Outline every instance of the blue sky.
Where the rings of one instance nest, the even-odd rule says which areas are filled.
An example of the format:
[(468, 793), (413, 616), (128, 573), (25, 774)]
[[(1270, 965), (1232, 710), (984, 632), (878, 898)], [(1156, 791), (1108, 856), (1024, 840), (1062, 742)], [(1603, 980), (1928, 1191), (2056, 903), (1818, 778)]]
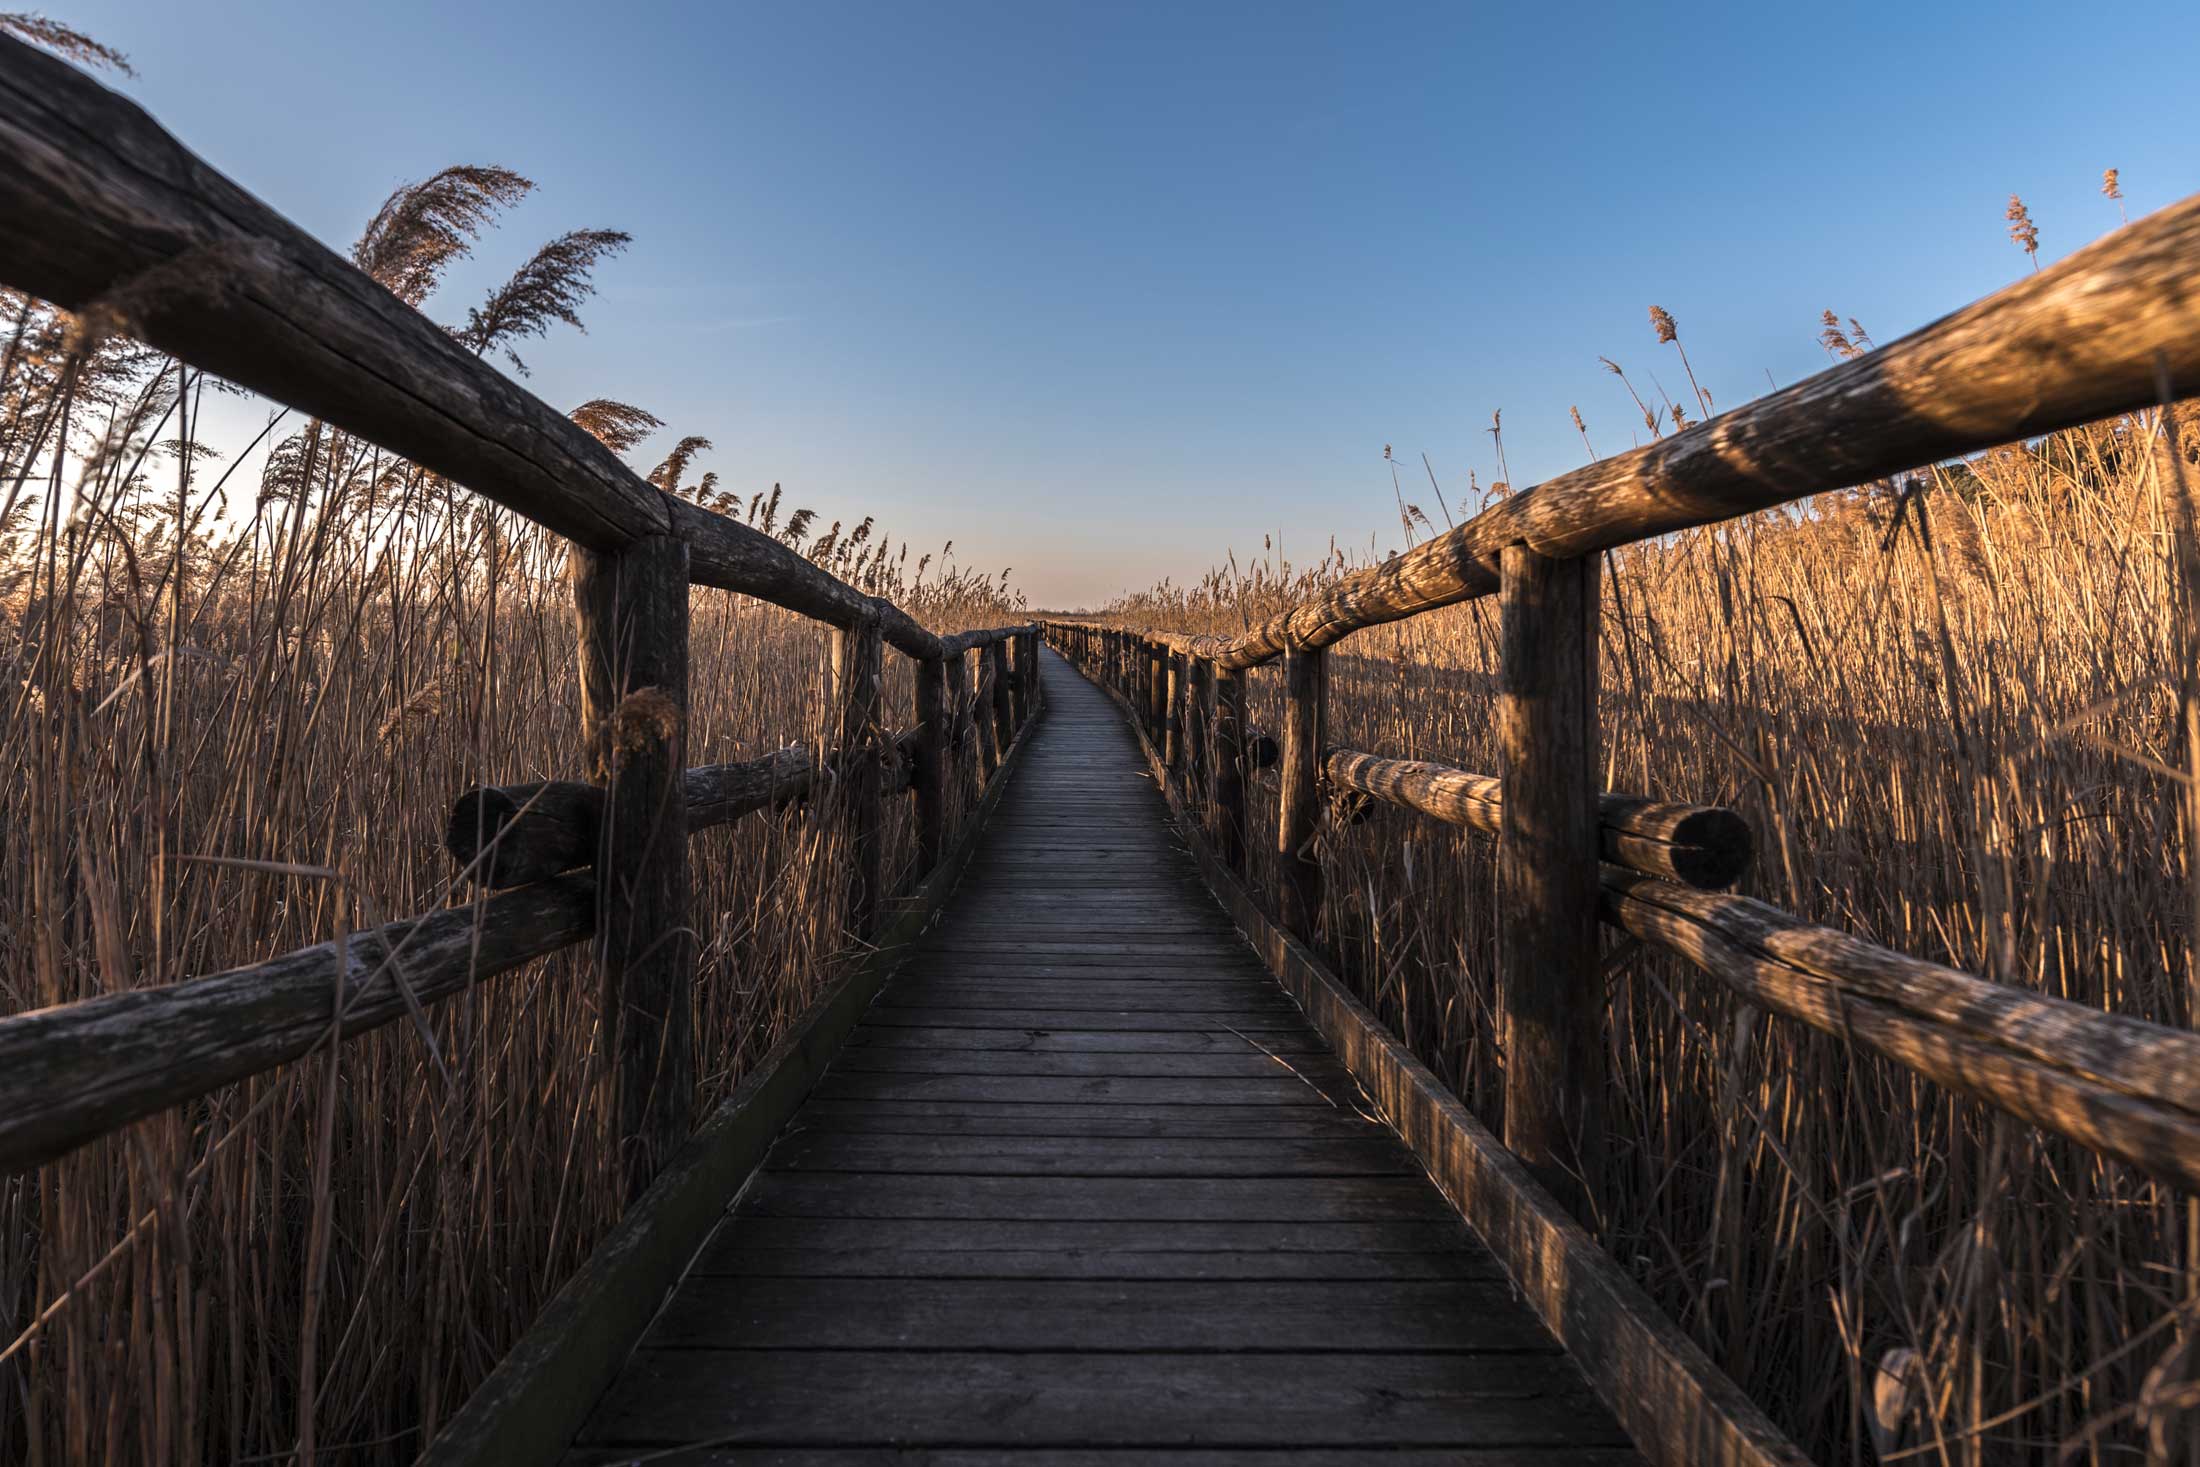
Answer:
[(2200, 189), (2200, 37), (2183, 5), (1390, 6), (395, 3), (343, 6), (262, 0), (52, 0), (50, 12), (128, 53), (141, 75), (121, 84), (201, 155), (341, 250), (391, 188), (457, 162), (505, 164), (541, 185), (430, 309), (451, 320), (545, 237), (576, 226), (622, 227), (636, 243), (602, 272), (586, 336), (565, 333), (527, 353), (536, 392), (561, 407), (601, 394), (632, 401), (717, 444), (705, 465), (744, 490), (778, 481), (826, 520), (875, 514), (894, 535), (1012, 576), (1040, 606), (1075, 606), (1253, 552), (1273, 533), (1293, 559), (1399, 542), (1385, 443), (1413, 466), (1407, 495), (1437, 517), (1417, 456), (1427, 451), (1456, 513), (1469, 473), (1497, 478), (1490, 414), (1501, 409), (1513, 481), (1526, 485), (1583, 461), (1567, 408), (1578, 403), (1600, 454), (1635, 443), (1640, 421), (1600, 354), (1683, 397), (1681, 364), (1647, 327), (1652, 302), (1673, 312), (1702, 383), (1723, 408), (1827, 366), (1815, 319), (1829, 305), (1886, 341), (2009, 281), (2028, 268), (2001, 219), (2010, 192), (2030, 203), (2050, 260), (2116, 225), (2100, 171), (2119, 167), (2133, 217)]

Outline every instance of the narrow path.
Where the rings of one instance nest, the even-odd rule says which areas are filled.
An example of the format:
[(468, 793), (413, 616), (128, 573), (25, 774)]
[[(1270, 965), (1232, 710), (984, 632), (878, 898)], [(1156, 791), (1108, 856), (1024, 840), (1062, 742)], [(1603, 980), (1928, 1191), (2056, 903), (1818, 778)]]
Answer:
[(1048, 652), (1043, 673), (1050, 708), (946, 916), (884, 992), (596, 1410), (569, 1461), (597, 1465), (689, 1444), (713, 1448), (678, 1460), (720, 1463), (1335, 1463), (1632, 1464), (1623, 1434), (1399, 1142), (1362, 1113), (1367, 1102), (1208, 896), (1120, 715), (1103, 694)]

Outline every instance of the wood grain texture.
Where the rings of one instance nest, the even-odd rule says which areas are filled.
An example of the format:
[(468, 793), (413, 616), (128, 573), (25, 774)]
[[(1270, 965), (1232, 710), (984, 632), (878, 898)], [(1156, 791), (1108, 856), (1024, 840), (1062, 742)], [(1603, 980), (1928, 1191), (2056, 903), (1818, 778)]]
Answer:
[[(510, 1462), (551, 1462), (566, 1447), (710, 1231), (729, 1197), (737, 1192), (926, 925), (954, 890), (987, 822), (1013, 781), (1004, 778), (982, 798), (945, 858), (898, 908), (869, 956), (830, 988), (763, 1057), (638, 1200), (422, 1454), (422, 1467), (501, 1467)], [(1029, 747), (1025, 738), (1010, 751), (1007, 767), (1013, 773)]]
[(1278, 910), (1284, 926), (1308, 942), (1317, 940), (1323, 897), (1322, 869), (1317, 845), (1322, 813), (1320, 766), (1326, 719), (1326, 657), (1321, 651), (1289, 652), (1284, 665), (1284, 715), (1278, 785), (1279, 811), (1275, 851), (1279, 873)]
[(894, 644), (913, 655), (939, 655), (939, 640), (901, 611), (840, 581), (772, 537), (653, 488), (599, 441), (466, 349), (464, 345), (186, 149), (141, 109), (72, 66), (12, 38), (0, 37), (0, 150), (11, 162), (0, 178), (0, 280), (72, 310), (102, 314), (130, 334), (414, 461), (592, 550), (614, 551), (644, 536), (670, 534), (688, 543), (697, 581), (741, 591), (837, 625), (877, 618)]
[(883, 706), (882, 640), (877, 623), (867, 622), (833, 631), (831, 657), (835, 735), (843, 756), (834, 814), (845, 834), (846, 928), (858, 939), (870, 936), (885, 894), (883, 820), (880, 802), (884, 781), (883, 760), (890, 741), (882, 726)]
[(413, 1001), (426, 1007), (540, 956), (589, 940), (596, 930), (595, 882), (583, 873), (491, 896), (476, 904), (410, 918), (225, 972), (0, 1018), (0, 1173), (26, 1170), (137, 1119), (307, 1054), (332, 1036), (332, 1016), (342, 1013), (341, 1034), (354, 1037), (406, 1017)]
[[(1805, 1460), (1740, 1389), (1724, 1375), (1530, 1174), (1328, 969), (1311, 949), (1291, 936), (1194, 835), (1187, 843), (1206, 884), (1373, 1103), (1373, 1108), (1405, 1141), (1480, 1239), (1486, 1242), (1526, 1299), (1651, 1461), (1674, 1467), (1801, 1467)], [(1181, 830), (1188, 826), (1181, 808), (1172, 804)], [(1155, 751), (1146, 748), (1150, 768), (1160, 770)]]
[(1553, 561), (1519, 545), (1505, 549), (1497, 720), (1503, 787), (1496, 883), (1499, 1011), (1504, 1057), (1504, 1142), (1553, 1194), (1586, 1218), (1602, 1156), (1605, 1074), (1604, 989), (1599, 950), (1598, 887), (1596, 664), (1598, 560)]
[(573, 547), (569, 561), (577, 619), (583, 739), (596, 775), (607, 787), (596, 858), (598, 911), (596, 940), (611, 1121), (629, 1197), (640, 1195), (668, 1156), (686, 1140), (695, 1113), (694, 986), (697, 957), (691, 916), (685, 761), (688, 696), (689, 566), (686, 541), (662, 534), (640, 537), (614, 553)]
[[(1596, 797), (1599, 848), (1604, 860), (1689, 886), (1710, 889), (1732, 885), (1746, 869), (1754, 851), (1751, 830), (1741, 815), (1724, 808), (1654, 801), (1633, 796), (1605, 793)], [(1389, 759), (1353, 750), (1330, 749), (1323, 760), (1324, 776), (1336, 787), (1353, 790), (1485, 835), (1498, 836), (1502, 830), (1503, 780), (1424, 761)]]
[[(1620, 1432), (1444, 1201), (1197, 884), (1197, 866), (1173, 838), (1130, 733), (1098, 690), (1044, 658), (1046, 723), (965, 874), (962, 898), (886, 988), (594, 1413), (573, 1459), (711, 1439), (899, 1452), (911, 1461), (980, 1448), (1044, 1451), (1109, 1445), (1126, 1464), (1210, 1445), (1327, 1444), (1365, 1458), (1432, 1442), (1520, 1454), (1520, 1461), (1632, 1460)], [(1140, 660), (1125, 696), (1150, 697), (1152, 663)], [(1065, 882), (1049, 863), (1067, 840), (1074, 870)]]
[(1882, 347), (1652, 444), (1587, 465), (1516, 494), (1455, 529), (1354, 575), (1211, 651), (1222, 666), (1244, 668), (1272, 660), (1291, 647), (1324, 648), (1359, 630), (1498, 591), (1498, 559), (1507, 546), (1524, 543), (1553, 559), (1570, 559), (1846, 487), (2159, 403), (2158, 360), (2176, 398), (2200, 393), (2200, 196), (2136, 221), (2039, 272)]

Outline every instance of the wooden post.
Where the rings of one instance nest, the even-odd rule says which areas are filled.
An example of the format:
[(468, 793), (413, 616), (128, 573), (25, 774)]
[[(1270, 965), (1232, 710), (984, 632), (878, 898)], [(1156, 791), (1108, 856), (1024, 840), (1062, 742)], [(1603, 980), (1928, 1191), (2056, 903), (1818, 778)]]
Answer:
[(1215, 800), (1219, 842), (1224, 861), (1232, 871), (1244, 872), (1248, 841), (1245, 797), (1246, 765), (1246, 679), (1243, 670), (1218, 671), (1216, 682), (1217, 719), (1216, 723)]
[(1022, 634), (1022, 644), (1030, 653), (1026, 672), (1026, 689), (1027, 711), (1037, 711), (1041, 695), (1040, 685), (1041, 667), (1041, 639), (1037, 630), (1029, 630)]
[(1189, 680), (1185, 709), (1188, 778), (1187, 791), (1203, 827), (1211, 830), (1213, 819), (1213, 775), (1211, 734), (1215, 712), (1215, 693), (1212, 663), (1206, 657), (1187, 658)]
[(1015, 728), (1020, 730), (1028, 716), (1028, 684), (1031, 658), (1022, 633), (1013, 633), (1003, 645), (1003, 651), (1011, 657), (1012, 675), (1009, 688), (1012, 721)]
[(975, 739), (980, 788), (989, 784), (998, 765), (1000, 754), (995, 737), (996, 728), (989, 700), (990, 695), (985, 688), (988, 658), (984, 649), (973, 649), (978, 663), (971, 671), (972, 703), (969, 711), (971, 729)]
[(639, 538), (617, 554), (599, 554), (575, 545), (569, 551), (577, 620), (583, 728), (595, 780), (608, 785), (597, 859), (597, 949), (602, 981), (601, 1020), (608, 1084), (606, 1102), (627, 1198), (638, 1197), (691, 1129), (695, 1084), (693, 989), (697, 957), (691, 922), (684, 737), (687, 714), (689, 557), (686, 542), (668, 535)]
[(1004, 640), (995, 640), (986, 646), (985, 653), (993, 672), (992, 706), (996, 738), (997, 758), (1005, 758), (1015, 738), (1016, 722), (1013, 713), (1011, 684), (1012, 679), (1007, 657), (1007, 647)]
[(1144, 643), (1146, 658), (1145, 667), (1146, 683), (1144, 691), (1149, 737), (1157, 747), (1164, 745), (1167, 702), (1166, 650), (1162, 643), (1149, 641)]
[(1185, 750), (1184, 706), (1185, 700), (1184, 659), (1174, 652), (1163, 648), (1164, 689), (1162, 719), (1162, 746), (1164, 767), (1175, 774), (1181, 774), (1184, 766)]
[(950, 779), (960, 791), (965, 769), (965, 732), (961, 722), (961, 714), (967, 695), (968, 658), (962, 653), (952, 653), (943, 659), (942, 670), (946, 704)]
[(831, 643), (836, 739), (842, 757), (839, 778), (841, 812), (848, 840), (847, 927), (859, 938), (870, 935), (883, 894), (883, 864), (880, 713), (883, 645), (877, 620), (871, 618), (851, 628), (836, 628)]
[(1556, 561), (1516, 544), (1501, 554), (1501, 672), (1498, 715), (1503, 795), (1497, 877), (1498, 971), (1505, 1065), (1504, 1141), (1563, 1203), (1584, 1218), (1602, 1148), (1606, 1005), (1598, 948), (1599, 838), (1596, 821), (1598, 556)]
[(946, 659), (919, 658), (915, 666), (915, 698), (916, 742), (912, 782), (920, 878), (935, 869), (945, 848), (947, 820), (946, 798), (950, 731), (947, 726)]
[(1281, 886), (1280, 914), (1282, 925), (1311, 946), (1315, 944), (1322, 900), (1322, 872), (1314, 847), (1320, 816), (1319, 772), (1326, 700), (1325, 651), (1290, 649), (1284, 656), (1285, 712), (1279, 773), (1280, 803), (1277, 848)]

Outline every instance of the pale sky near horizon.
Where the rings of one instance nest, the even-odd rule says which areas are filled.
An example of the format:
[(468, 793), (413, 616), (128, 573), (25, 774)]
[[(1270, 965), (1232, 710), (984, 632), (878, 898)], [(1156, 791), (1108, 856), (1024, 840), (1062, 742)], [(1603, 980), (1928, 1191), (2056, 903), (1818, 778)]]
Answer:
[(1280, 544), (1294, 561), (1401, 542), (1386, 443), (1405, 461), (1404, 496), (1443, 523), (1418, 457), (1427, 452), (1452, 510), (1500, 474), (1489, 426), (1499, 409), (1513, 482), (1530, 485), (1586, 458), (1567, 411), (1578, 403), (1600, 455), (1640, 441), (1640, 418), (1599, 355), (1623, 364), (1639, 389), (1688, 400), (1681, 362), (1647, 325), (1652, 303), (1673, 312), (1699, 380), (1723, 409), (1827, 366), (1817, 318), (1829, 306), (1886, 342), (2027, 272), (2002, 216), (2011, 192), (2029, 203), (2049, 262), (2117, 224), (2100, 173), (2119, 167), (2133, 218), (2200, 189), (2200, 19), (2189, 5), (1926, 4), (1630, 6), (804, 5), (286, 4), (270, 0), (50, 0), (48, 12), (128, 54), (139, 76), (113, 80), (203, 157), (341, 252), (390, 190), (453, 163), (501, 163), (540, 185), (428, 309), (452, 321), (546, 237), (579, 226), (630, 230), (635, 244), (601, 270), (585, 337), (565, 330), (525, 350), (534, 391), (560, 408), (601, 395), (641, 404), (669, 426), (633, 456), (645, 470), (683, 432), (715, 441), (702, 466), (744, 491), (777, 482), (826, 521), (874, 515), (894, 537), (1012, 577), (1038, 607), (1076, 607)]

